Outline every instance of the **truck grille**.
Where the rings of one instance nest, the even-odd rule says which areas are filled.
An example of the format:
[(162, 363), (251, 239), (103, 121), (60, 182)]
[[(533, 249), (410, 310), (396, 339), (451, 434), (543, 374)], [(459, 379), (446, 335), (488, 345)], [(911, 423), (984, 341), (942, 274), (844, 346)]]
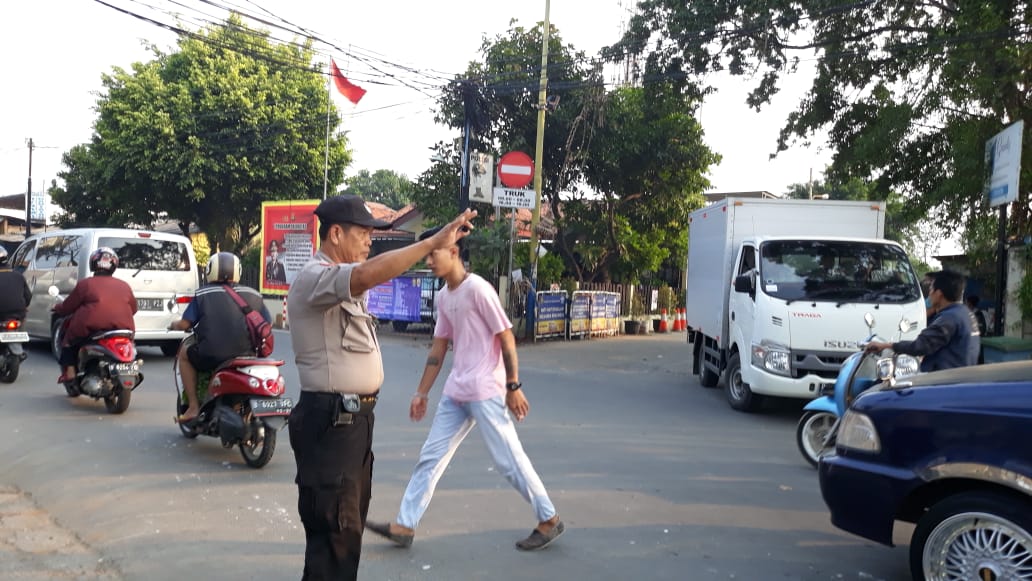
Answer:
[(848, 356), (838, 353), (792, 350), (792, 378), (799, 378), (811, 374), (827, 379), (834, 380), (837, 376), (842, 364)]

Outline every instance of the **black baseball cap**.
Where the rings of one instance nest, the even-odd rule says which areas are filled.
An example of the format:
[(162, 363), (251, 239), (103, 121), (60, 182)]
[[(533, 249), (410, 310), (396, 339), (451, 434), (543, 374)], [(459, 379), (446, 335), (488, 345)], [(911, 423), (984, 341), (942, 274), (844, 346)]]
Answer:
[(342, 194), (325, 199), (321, 202), (314, 212), (322, 222), (330, 224), (353, 224), (381, 229), (387, 229), (393, 226), (391, 222), (375, 219), (369, 207), (361, 197), (349, 194)]

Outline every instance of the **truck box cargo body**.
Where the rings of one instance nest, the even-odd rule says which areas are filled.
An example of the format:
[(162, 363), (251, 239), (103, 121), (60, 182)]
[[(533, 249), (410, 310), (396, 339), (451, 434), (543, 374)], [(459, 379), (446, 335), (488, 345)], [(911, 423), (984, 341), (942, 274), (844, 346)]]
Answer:
[[(824, 384), (833, 383), (840, 364), (869, 332), (862, 318), (867, 311), (875, 316), (875, 332), (886, 339), (913, 339), (925, 324), (923, 297), (907, 256), (899, 245), (883, 239), (885, 215), (882, 202), (827, 201), (741, 198), (730, 197), (695, 212), (690, 216), (686, 298), (686, 320), (694, 354), (693, 370), (704, 386), (713, 387), (724, 376), (730, 404), (737, 409), (754, 409), (765, 395), (804, 398), (816, 397)], [(901, 337), (898, 328), (902, 318), (912, 323), (911, 330)], [(735, 290), (737, 277), (744, 286)]]

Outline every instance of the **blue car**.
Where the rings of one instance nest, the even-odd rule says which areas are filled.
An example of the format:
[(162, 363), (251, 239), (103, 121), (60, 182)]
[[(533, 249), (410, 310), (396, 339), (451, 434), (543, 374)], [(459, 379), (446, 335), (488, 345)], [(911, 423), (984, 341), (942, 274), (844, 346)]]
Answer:
[(876, 386), (858, 397), (839, 423), (835, 452), (819, 459), (820, 488), (835, 527), (891, 547), (895, 520), (916, 524), (910, 543), (910, 569), (914, 580), (997, 580), (1032, 579), (1032, 360), (969, 367), (923, 374)]

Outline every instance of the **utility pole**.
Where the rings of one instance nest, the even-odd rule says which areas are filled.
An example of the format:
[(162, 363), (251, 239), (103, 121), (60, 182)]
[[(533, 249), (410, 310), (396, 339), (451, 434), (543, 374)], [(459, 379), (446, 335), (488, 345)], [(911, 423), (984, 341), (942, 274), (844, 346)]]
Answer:
[(550, 25), (549, 19), (550, 5), (550, 0), (545, 0), (545, 14), (542, 32), (542, 61), (540, 75), (534, 177), (535, 205), (532, 211), (530, 248), (531, 268), (531, 281), (536, 291), (537, 285), (538, 261), (538, 227), (540, 220), (540, 211), (542, 194), (543, 154), (543, 148), (546, 106), (548, 53)]
[(29, 157), (28, 178), (25, 205), (25, 237), (28, 238), (31, 234), (31, 203), (32, 181), (32, 155), (34, 147), (34, 143), (32, 138), (28, 138)]

